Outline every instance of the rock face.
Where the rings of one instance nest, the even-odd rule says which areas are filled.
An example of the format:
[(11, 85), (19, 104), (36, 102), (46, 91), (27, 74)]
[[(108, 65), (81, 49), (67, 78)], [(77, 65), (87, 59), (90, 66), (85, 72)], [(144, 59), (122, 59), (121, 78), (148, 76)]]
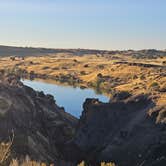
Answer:
[(156, 124), (156, 115), (154, 114), (149, 115), (148, 111), (154, 106), (154, 103), (147, 97), (143, 95), (138, 96), (130, 97), (127, 99), (114, 102), (106, 103), (99, 102), (97, 99), (87, 99), (84, 104), (84, 110), (80, 120), (78, 130), (74, 140), (74, 142), (80, 149), (84, 154), (84, 159), (89, 162), (94, 164), (94, 165), (103, 161), (113, 161), (119, 165), (117, 166), (150, 166), (154, 165), (157, 166), (166, 165), (166, 124)]
[(53, 97), (49, 95), (45, 95), (41, 92), (37, 92), (21, 83), (18, 78), (12, 75), (5, 77), (1, 75), (0, 88), (0, 142), (8, 139), (11, 134), (14, 133), (14, 141), (12, 149), (12, 153), (13, 157), (18, 157), (28, 155), (33, 159), (40, 161), (52, 162), (59, 166), (74, 165), (80, 161), (84, 160), (92, 165), (96, 165), (103, 161), (112, 161), (121, 166), (166, 166), (166, 133), (165, 112), (165, 108), (151, 109), (155, 105), (149, 97), (144, 95), (132, 96), (127, 94), (115, 95), (113, 99), (108, 103), (103, 103), (95, 99), (87, 99), (83, 106), (84, 110), (79, 121), (75, 118), (67, 113), (61, 108), (56, 105)]
[(68, 114), (64, 112), (64, 110), (56, 105), (53, 97), (49, 95), (45, 95), (41, 92), (36, 92), (32, 89), (23, 85), (20, 81), (13, 76), (9, 76), (1, 79), (0, 88), (0, 142), (8, 139), (11, 134), (14, 133), (14, 140), (12, 152), (14, 157), (28, 155), (33, 159), (40, 161), (59, 162), (57, 161), (64, 160), (64, 157), (63, 149), (65, 149), (65, 145), (73, 136), (77, 122), (77, 119)]

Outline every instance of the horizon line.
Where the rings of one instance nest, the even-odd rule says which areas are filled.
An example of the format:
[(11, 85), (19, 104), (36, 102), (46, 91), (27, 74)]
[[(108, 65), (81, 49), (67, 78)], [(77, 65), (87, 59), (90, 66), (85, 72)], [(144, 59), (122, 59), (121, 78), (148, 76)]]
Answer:
[(63, 47), (58, 48), (54, 47), (50, 47), (36, 46), (26, 46), (10, 45), (6, 45), (0, 44), (0, 47), (10, 47), (23, 48), (27, 48), (42, 49), (49, 49), (56, 50), (60, 49), (65, 50), (89, 50), (104, 51), (135, 51), (150, 50), (165, 51), (166, 51), (166, 48), (162, 49), (154, 48), (149, 48), (135, 49), (131, 48), (121, 49), (105, 49), (89, 48), (63, 48), (65, 47), (61, 48)]

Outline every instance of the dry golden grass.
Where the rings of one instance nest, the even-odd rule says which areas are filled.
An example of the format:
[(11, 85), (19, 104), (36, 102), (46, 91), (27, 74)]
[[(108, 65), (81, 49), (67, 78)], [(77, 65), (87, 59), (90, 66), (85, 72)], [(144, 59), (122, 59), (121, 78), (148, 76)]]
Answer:
[(0, 143), (0, 165), (4, 166), (2, 165), (6, 166), (5, 165), (11, 154), (11, 147), (13, 143), (14, 137), (14, 132), (13, 135), (9, 142), (5, 143), (4, 142)]
[(11, 143), (1, 143), (0, 146), (0, 165), (3, 165), (6, 161), (10, 155), (11, 151), (10, 147), (11, 149)]
[[(49, 165), (42, 162), (39, 162), (33, 161), (27, 156), (24, 161), (20, 162), (16, 159), (13, 159), (10, 164), (10, 166), (47, 166)], [(51, 166), (55, 166), (52, 164), (50, 165), (49, 166)]]
[(166, 61), (166, 57), (162, 58), (154, 59), (135, 59), (129, 56), (120, 55), (116, 55), (112, 58), (93, 55), (87, 55), (79, 57), (80, 56), (74, 56), (70, 54), (64, 54), (60, 53), (62, 54), (57, 54), (48, 56), (34, 57), (26, 57), (25, 60), (20, 59), (12, 60), (8, 57), (0, 59), (0, 69), (13, 68), (11, 67), (17, 66), (18, 68), (26, 70), (29, 74), (32, 70), (37, 74), (42, 75), (44, 74), (51, 77), (52, 76), (66, 75), (71, 74), (83, 81), (78, 85), (88, 87), (88, 83), (92, 83), (96, 82), (97, 75), (100, 73), (104, 76), (108, 76), (112, 77), (102, 85), (102, 89), (104, 93), (109, 91), (111, 89), (118, 91), (128, 91), (133, 94), (146, 93), (154, 93), (157, 97), (155, 102), (160, 105), (166, 104), (165, 100), (166, 96), (165, 93), (161, 93), (154, 90), (149, 86), (154, 82), (158, 82), (161, 87), (166, 81), (166, 77), (161, 75), (165, 73), (163, 69), (161, 72), (159, 68), (137, 66), (125, 64), (118, 64), (115, 62), (124, 62), (148, 64), (163, 65), (164, 67), (163, 61)]
[[(102, 162), (101, 161), (101, 166), (116, 166), (115, 163), (109, 162), (110, 163)], [(86, 165), (84, 161), (83, 161), (77, 166), (85, 166)]]
[[(136, 66), (131, 66), (127, 64), (118, 64), (115, 62), (123, 62), (121, 61), (130, 62), (138, 62), (138, 60), (133, 58), (121, 55), (117, 55), (118, 59), (110, 59), (106, 57), (98, 57), (95, 55), (87, 55), (82, 57), (74, 56), (70, 54), (57, 54), (52, 56), (30, 57), (26, 57), (25, 60), (17, 59), (13, 61), (8, 57), (4, 58), (0, 58), (0, 69), (11, 69), (16, 66), (21, 69), (25, 70), (29, 73), (33, 71), (38, 74), (44, 74), (48, 76), (57, 76), (61, 74), (67, 75), (68, 74), (73, 74), (83, 81), (78, 86), (89, 86), (87, 85), (90, 81), (92, 83), (96, 81), (97, 76), (99, 73), (105, 76), (110, 76), (111, 79), (105, 82), (104, 86), (107, 90), (111, 89), (115, 89), (117, 91), (127, 91), (133, 94), (149, 93), (156, 97), (154, 99), (157, 106), (166, 106), (166, 92), (161, 92), (152, 86), (156, 81), (159, 86), (158, 88), (162, 88), (166, 86), (166, 78), (164, 74), (166, 72), (152, 67), (151, 68)], [(0, 166), (4, 163), (10, 155), (10, 150), (12, 143), (0, 143)], [(28, 157), (21, 163), (19, 163), (18, 160), (12, 160), (10, 166), (45, 166), (46, 164), (38, 162), (31, 161)], [(165, 65), (161, 62), (166, 61), (166, 56), (165, 58), (151, 59), (139, 59), (139, 63), (146, 64)], [(106, 163), (102, 162), (100, 166), (115, 166), (115, 163)], [(86, 164), (83, 162), (78, 166), (83, 166)], [(44, 80), (50, 82), (54, 82), (54, 80)]]

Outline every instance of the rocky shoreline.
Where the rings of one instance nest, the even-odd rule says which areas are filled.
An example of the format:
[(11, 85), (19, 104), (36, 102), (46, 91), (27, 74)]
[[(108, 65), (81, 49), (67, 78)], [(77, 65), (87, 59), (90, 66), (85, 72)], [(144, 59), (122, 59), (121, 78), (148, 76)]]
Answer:
[(83, 105), (84, 110), (80, 119), (78, 119), (67, 113), (57, 105), (54, 99), (51, 95), (45, 95), (41, 92), (37, 92), (21, 83), (18, 76), (12, 75), (5, 75), (1, 74), (0, 79), (0, 141), (7, 141), (12, 132), (14, 132), (14, 140), (12, 150), (12, 158), (20, 158), (28, 154), (34, 160), (57, 164), (61, 166), (66, 165), (76, 165), (82, 160), (91, 165), (99, 165), (100, 162), (104, 161), (108, 162), (113, 161), (119, 166), (161, 166), (166, 164), (166, 124), (163, 120), (165, 117), (165, 108), (155, 109), (155, 104), (150, 96), (142, 94), (134, 96), (132, 95), (128, 95), (122, 98), (117, 95), (113, 96), (112, 100), (108, 103), (103, 103), (95, 99), (87, 99)]

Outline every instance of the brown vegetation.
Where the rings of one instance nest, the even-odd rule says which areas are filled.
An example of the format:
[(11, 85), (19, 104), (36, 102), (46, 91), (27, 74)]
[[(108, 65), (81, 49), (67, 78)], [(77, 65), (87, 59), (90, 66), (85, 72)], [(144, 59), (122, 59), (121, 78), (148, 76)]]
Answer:
[[(75, 56), (75, 54), (69, 53), (61, 53), (53, 54), (49, 56), (30, 56), (23, 60), (18, 58), (15, 60), (8, 60), (12, 57), (4, 57), (0, 59), (0, 69), (7, 71), (18, 73), (21, 76), (27, 76), (32, 79), (37, 78), (45, 79), (49, 79), (57, 81), (71, 85), (83, 87), (90, 87), (94, 88), (98, 91), (109, 95), (116, 91), (127, 91), (132, 94), (136, 94), (147, 93), (157, 96), (155, 99), (155, 103), (158, 105), (165, 105), (166, 94), (160, 92), (165, 92), (165, 88), (164, 83), (166, 82), (165, 67), (166, 56), (164, 56), (164, 52), (158, 52), (154, 50), (143, 50), (136, 53), (139, 54), (139, 64), (138, 61), (138, 57), (133, 51), (119, 52), (109, 52), (111, 53), (104, 52), (99, 56), (97, 56), (101, 54), (84, 54), (84, 56)], [(159, 56), (155, 55), (159, 54)]]

